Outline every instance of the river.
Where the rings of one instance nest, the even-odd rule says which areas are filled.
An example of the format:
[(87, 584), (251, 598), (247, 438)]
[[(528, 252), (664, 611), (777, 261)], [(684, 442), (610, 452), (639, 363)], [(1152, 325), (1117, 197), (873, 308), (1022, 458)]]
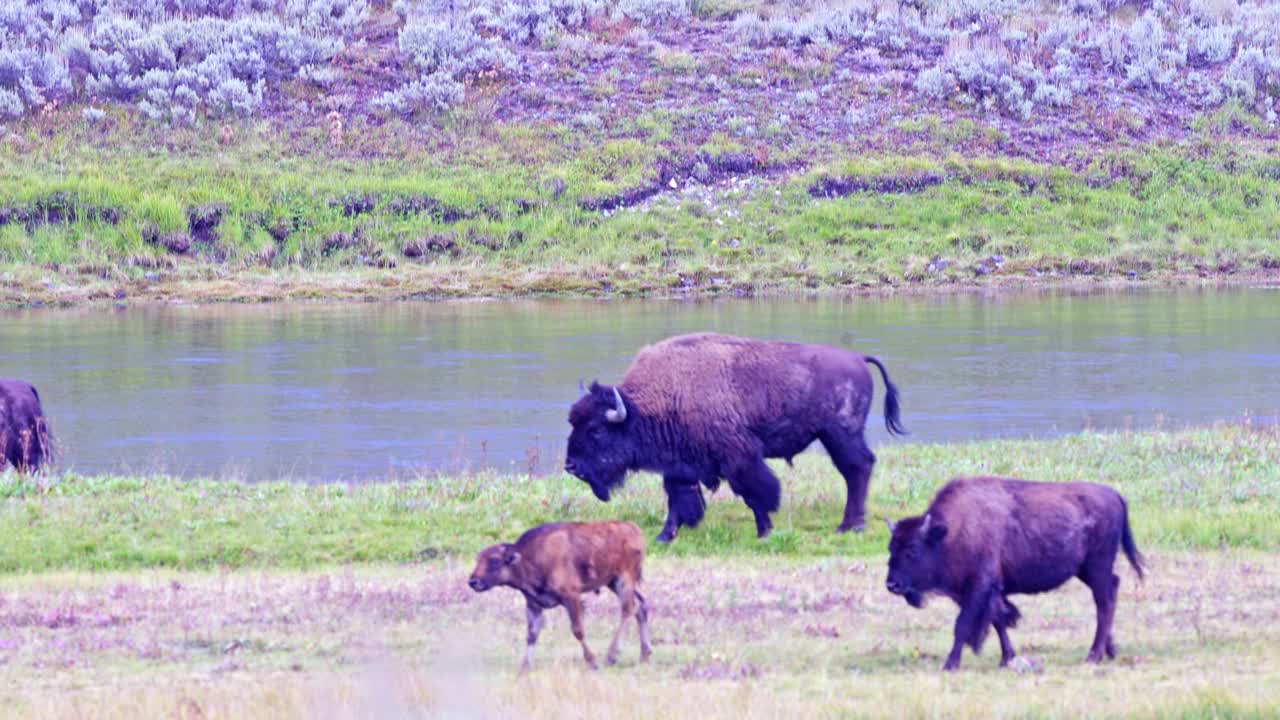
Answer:
[[(62, 449), (61, 466), (83, 472), (155, 472), (244, 479), (371, 480), (483, 468), (546, 471), (560, 467), (568, 429), (566, 414), (581, 380), (618, 381), (639, 346), (673, 334), (704, 330), (848, 346), (881, 358), (903, 393), (903, 418), (915, 441), (953, 441), (1001, 436), (1042, 437), (1085, 429), (1169, 427), (1254, 416), (1259, 422), (1275, 422), (1280, 404), (1280, 290), (1243, 289), (1223, 291), (1166, 291), (684, 301), (490, 301), (424, 303), (149, 306), (140, 308), (0, 311), (0, 375), (28, 379), (38, 387)], [(873, 446), (889, 442), (881, 418), (883, 390), (878, 381), (870, 437)]]

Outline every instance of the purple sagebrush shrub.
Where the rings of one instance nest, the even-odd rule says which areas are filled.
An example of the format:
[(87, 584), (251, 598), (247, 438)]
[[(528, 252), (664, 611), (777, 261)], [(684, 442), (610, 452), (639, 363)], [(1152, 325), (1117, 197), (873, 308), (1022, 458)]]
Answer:
[(418, 72), (418, 76), (396, 89), (383, 94), (374, 102), (378, 106), (407, 116), (422, 110), (443, 111), (459, 103), (465, 98), (465, 78), (486, 72), (502, 73), (516, 68), (516, 57), (499, 43), (484, 37), (470, 24), (427, 19), (414, 19), (405, 25), (399, 36), (399, 47)]

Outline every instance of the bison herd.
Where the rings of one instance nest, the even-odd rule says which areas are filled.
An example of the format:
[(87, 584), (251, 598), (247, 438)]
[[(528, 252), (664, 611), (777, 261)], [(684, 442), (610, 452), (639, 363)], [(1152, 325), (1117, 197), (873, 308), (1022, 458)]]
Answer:
[[(565, 470), (587, 484), (599, 500), (607, 502), (630, 472), (645, 470), (662, 475), (668, 508), (659, 542), (673, 542), (682, 526), (696, 527), (706, 512), (702, 488), (715, 491), (723, 479), (753, 512), (759, 538), (768, 536), (781, 498), (780, 482), (765, 461), (769, 458), (791, 459), (819, 440), (845, 481), (848, 496), (837, 532), (864, 530), (867, 493), (876, 458), (864, 439), (865, 424), (872, 404), (873, 380), (869, 366), (876, 366), (885, 385), (884, 420), (890, 434), (906, 434), (899, 417), (899, 394), (883, 364), (874, 357), (829, 346), (765, 341), (706, 333), (673, 337), (642, 349), (618, 386), (591, 385), (570, 409)], [(1116, 655), (1111, 631), (1119, 583), (1112, 569), (1120, 547), (1141, 579), (1142, 561), (1131, 532), (1125, 500), (1110, 487), (1086, 483), (1037, 483), (1002, 478), (954, 478), (936, 496), (925, 514), (889, 523), (891, 538), (887, 590), (918, 609), (930, 593), (948, 596), (961, 607), (944, 670), (957, 670), (965, 644), (978, 653), (991, 626), (1000, 639), (1003, 666), (1016, 656), (1008, 634), (1021, 615), (1008, 596), (1051, 591), (1076, 576), (1091, 588), (1097, 610), (1097, 631), (1087, 659), (1093, 663)], [(622, 618), (607, 660), (615, 662), (620, 632), (633, 612), (640, 626), (642, 661), (650, 656), (646, 603), (637, 590), (645, 548), (638, 527), (625, 523), (555, 523), (530, 530), (513, 545), (497, 545), (480, 552), (470, 586), (480, 592), (504, 584), (523, 592), (529, 609), (528, 667), (544, 609), (564, 605), (589, 665), (596, 666), (581, 627), (581, 592), (608, 586), (622, 602)]]
[[(618, 386), (591, 384), (570, 410), (565, 470), (585, 482), (599, 500), (607, 502), (632, 471), (649, 471), (662, 475), (668, 513), (658, 541), (674, 542), (681, 527), (697, 527), (706, 510), (702, 488), (715, 491), (723, 479), (753, 512), (758, 537), (769, 536), (782, 487), (765, 459), (791, 459), (818, 440), (845, 481), (848, 496), (837, 532), (864, 530), (867, 493), (876, 458), (865, 441), (865, 425), (873, 400), (873, 365), (885, 383), (884, 420), (890, 434), (906, 434), (899, 417), (899, 394), (884, 365), (874, 357), (829, 346), (765, 341), (706, 333), (673, 337), (642, 349)], [(1096, 662), (1116, 656), (1112, 628), (1120, 580), (1113, 568), (1121, 548), (1140, 579), (1143, 575), (1142, 558), (1133, 539), (1125, 499), (1110, 487), (1088, 483), (1040, 483), (989, 477), (954, 478), (938, 492), (924, 514), (891, 522), (887, 590), (919, 609), (930, 594), (950, 597), (960, 608), (944, 670), (958, 670), (964, 645), (978, 653), (991, 627), (1001, 643), (1001, 665), (1007, 665), (1016, 655), (1007, 633), (1021, 618), (1008, 596), (1048, 592), (1077, 577), (1092, 590), (1098, 626), (1086, 660)], [(622, 613), (605, 661), (615, 663), (625, 625), (634, 617), (639, 628), (641, 660), (650, 657), (649, 606), (640, 588), (646, 546), (640, 529), (629, 522), (555, 522), (529, 530), (513, 543), (494, 545), (480, 552), (468, 585), (479, 593), (501, 585), (517, 589), (526, 599), (528, 630), (523, 668), (528, 669), (547, 609), (564, 606), (588, 666), (598, 664), (584, 634), (582, 594), (608, 588), (618, 597)], [(0, 465), (31, 473), (49, 461), (52, 447), (38, 393), (28, 382), (0, 379)]]

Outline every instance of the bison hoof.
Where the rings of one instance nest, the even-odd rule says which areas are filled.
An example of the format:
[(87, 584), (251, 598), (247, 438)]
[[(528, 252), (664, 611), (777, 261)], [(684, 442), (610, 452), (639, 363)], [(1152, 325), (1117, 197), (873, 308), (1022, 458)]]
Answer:
[(616, 655), (611, 654), (606, 657), (606, 664), (609, 666), (613, 666), (617, 664), (618, 659)]
[(658, 542), (665, 544), (671, 543), (676, 537), (676, 532), (664, 530), (656, 538)]
[(851, 530), (857, 533), (862, 533), (865, 529), (865, 520), (859, 520), (857, 521), (847, 521), (838, 526), (837, 531), (839, 533), (845, 533)]
[(1090, 652), (1086, 659), (1086, 662), (1092, 664), (1097, 664), (1102, 662), (1103, 657), (1102, 653), (1098, 652)]
[(943, 672), (954, 672), (960, 670), (960, 661), (956, 660), (952, 660), (948, 659), (942, 668)]

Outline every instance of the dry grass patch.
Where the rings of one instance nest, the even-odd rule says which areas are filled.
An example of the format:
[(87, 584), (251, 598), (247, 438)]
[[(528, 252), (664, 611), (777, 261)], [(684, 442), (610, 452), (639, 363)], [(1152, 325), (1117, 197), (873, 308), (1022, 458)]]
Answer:
[[(1153, 565), (1147, 583), (1139, 586), (1125, 567), (1116, 627), (1120, 658), (1101, 667), (1083, 664), (1094, 624), (1093, 604), (1083, 585), (1020, 601), (1025, 621), (1013, 633), (1022, 672), (998, 669), (998, 648), (992, 647), (951, 676), (939, 672), (956, 612), (950, 601), (938, 600), (917, 612), (883, 590), (884, 558), (807, 560), (651, 558), (646, 591), (653, 605), (654, 659), (639, 666), (634, 627), (629, 632), (619, 667), (593, 673), (585, 669), (562, 612), (551, 612), (530, 676), (516, 675), (524, 638), (522, 601), (514, 592), (471, 593), (465, 586), (467, 559), (436, 562), (420, 567), (343, 569), (321, 572), (58, 574), (4, 577), (0, 587), (0, 714), (33, 717), (651, 717), (656, 708), (697, 708), (701, 718), (776, 717), (801, 710), (806, 717), (1273, 716), (1280, 711), (1280, 558), (1251, 552), (1148, 553)], [(607, 645), (616, 615), (611, 596), (589, 599), (587, 637), (600, 651)]]

